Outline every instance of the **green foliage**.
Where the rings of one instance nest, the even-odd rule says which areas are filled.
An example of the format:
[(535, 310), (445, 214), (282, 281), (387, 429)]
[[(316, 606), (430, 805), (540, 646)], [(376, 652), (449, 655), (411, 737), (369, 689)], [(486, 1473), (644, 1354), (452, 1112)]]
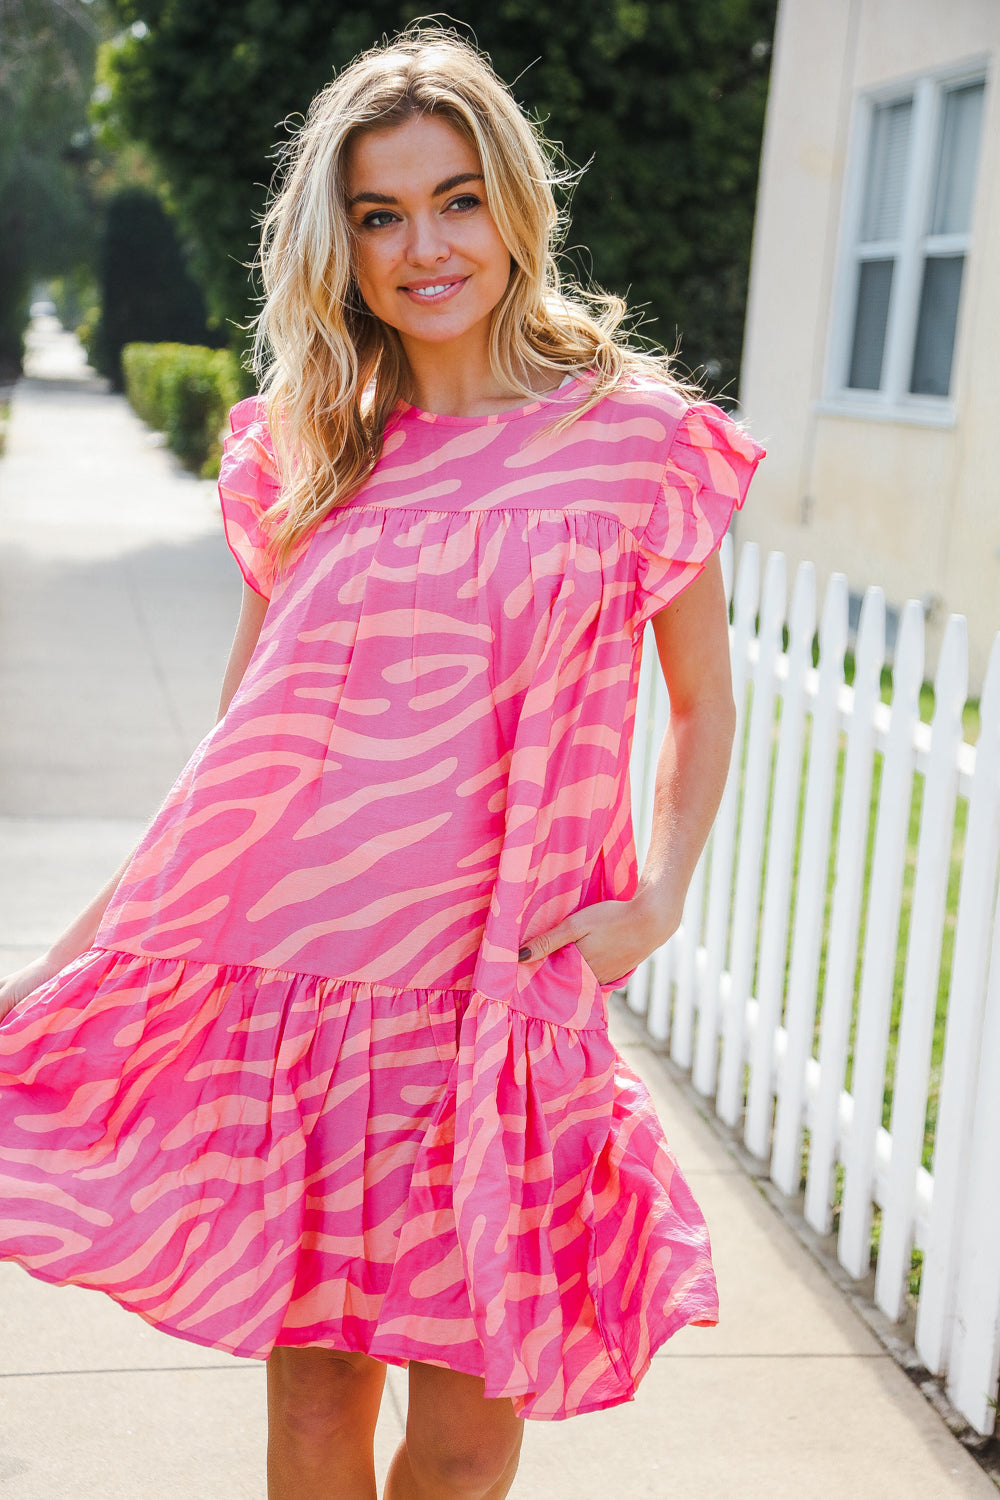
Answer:
[(527, 66), (515, 89), (521, 101), (540, 116), (576, 162), (591, 162), (574, 195), (570, 244), (588, 248), (569, 257), (584, 273), (591, 262), (595, 281), (627, 296), (648, 320), (643, 331), (671, 349), (680, 338), (682, 360), (716, 389), (733, 395), (739, 370), (751, 236), (775, 0), (707, 0), (641, 4), (620, 0), (584, 0), (572, 7), (540, 6), (527, 0), (507, 0), (480, 18), (475, 4), (460, 6), (457, 13), (473, 22), (503, 75), (513, 79)]
[(122, 384), (121, 349), (128, 343), (172, 340), (179, 343), (219, 345), (225, 337), (211, 334), (206, 325), (203, 296), (187, 270), (172, 222), (165, 213), (157, 196), (144, 188), (125, 188), (112, 195), (106, 205), (98, 262), (100, 318), (93, 335), (92, 364), (120, 390)]
[(151, 426), (166, 433), (168, 445), (186, 466), (206, 477), (218, 475), (222, 434), (228, 410), (242, 395), (240, 375), (236, 359), (229, 350), (170, 343), (130, 343), (121, 351), (126, 394), (136, 413)]
[(263, 209), (271, 168), (268, 160), (286, 113), (302, 110), (331, 74), (333, 23), (326, 5), (258, 0), (232, 6), (202, 5), (189, 0), (114, 1), (119, 19), (130, 28), (120, 36), (101, 63), (113, 89), (113, 99), (100, 115), (105, 124), (146, 142), (170, 190), (170, 206), (191, 245), (191, 267), (206, 293), (211, 319), (228, 336), (240, 343), (239, 325), (245, 324), (255, 309), (247, 269), (256, 251), (255, 219)]
[(88, 365), (97, 370), (97, 339), (100, 322), (100, 307), (96, 301), (83, 311), (81, 320), (77, 325), (74, 331), (86, 354)]
[(164, 430), (166, 426), (165, 375), (172, 355), (177, 346), (169, 344), (149, 344), (136, 342), (126, 345), (122, 351), (122, 363), (125, 393), (132, 408), (143, 421), (157, 430)]
[(0, 221), (0, 374), (14, 375), (20, 368), (32, 286), (36, 279), (71, 272), (92, 251), (92, 204), (88, 174), (90, 139), (86, 116), (96, 44), (99, 38), (101, 6), (65, 0), (0, 0)]
[[(732, 392), (738, 372), (753, 210), (775, 0), (580, 0), (572, 7), (540, 0), (453, 0), (448, 12), (486, 48), (523, 103), (575, 161), (591, 163), (575, 195), (573, 231), (568, 263), (641, 308), (650, 334), (671, 348), (681, 334), (685, 364), (706, 369), (713, 387)], [(184, 0), (111, 0), (124, 31), (101, 62), (113, 95), (103, 114), (106, 125), (145, 141), (170, 187), (171, 206), (192, 246), (192, 265), (206, 292), (211, 316), (238, 333), (256, 310), (248, 269), (257, 251), (256, 223), (264, 205), (276, 146), (286, 139), (285, 117), (304, 114), (313, 95), (357, 52), (421, 14), (424, 7), (399, 0), (372, 0), (362, 9), (332, 8), (318, 0), (249, 0), (227, 6)]]
[(63, 275), (50, 278), (46, 285), (47, 293), (55, 305), (58, 318), (65, 328), (75, 331), (81, 326), (97, 304), (98, 290), (90, 267), (82, 263)]

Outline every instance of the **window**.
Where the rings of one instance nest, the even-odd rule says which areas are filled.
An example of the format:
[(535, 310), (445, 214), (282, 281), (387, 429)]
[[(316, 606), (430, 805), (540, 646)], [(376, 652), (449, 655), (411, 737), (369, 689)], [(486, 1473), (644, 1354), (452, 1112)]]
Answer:
[(953, 361), (964, 268), (969, 249), (984, 96), (982, 77), (924, 80), (906, 89), (866, 101), (866, 126), (852, 218), (851, 241), (843, 276), (831, 381), (838, 403), (896, 414), (909, 407), (914, 417), (944, 408), (951, 391)]

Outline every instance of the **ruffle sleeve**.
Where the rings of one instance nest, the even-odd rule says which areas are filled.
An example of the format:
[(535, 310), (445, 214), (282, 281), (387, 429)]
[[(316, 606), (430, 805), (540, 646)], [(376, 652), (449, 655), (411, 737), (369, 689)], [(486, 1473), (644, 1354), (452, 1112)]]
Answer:
[(670, 444), (659, 491), (639, 546), (637, 627), (670, 604), (702, 570), (712, 553), (720, 546), (735, 509), (743, 506), (751, 478), (766, 451), (730, 417), (714, 404), (702, 402), (688, 406)]
[(248, 584), (264, 598), (270, 598), (274, 577), (273, 565), (267, 551), (268, 535), (264, 519), (266, 512), (278, 495), (280, 481), (267, 424), (263, 398), (254, 396), (237, 403), (229, 413), (231, 431), (224, 442), (218, 485), (227, 542)]

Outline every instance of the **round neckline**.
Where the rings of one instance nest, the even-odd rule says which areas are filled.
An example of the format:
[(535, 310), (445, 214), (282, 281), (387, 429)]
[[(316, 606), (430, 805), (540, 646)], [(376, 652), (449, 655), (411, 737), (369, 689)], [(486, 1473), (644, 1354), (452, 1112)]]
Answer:
[(552, 391), (523, 406), (496, 413), (473, 416), (463, 416), (433, 413), (418, 407), (400, 398), (395, 409), (395, 416), (410, 416), (418, 420), (433, 424), (469, 427), (494, 425), (532, 415), (545, 408), (554, 405), (583, 385), (584, 377), (576, 376), (558, 386)]

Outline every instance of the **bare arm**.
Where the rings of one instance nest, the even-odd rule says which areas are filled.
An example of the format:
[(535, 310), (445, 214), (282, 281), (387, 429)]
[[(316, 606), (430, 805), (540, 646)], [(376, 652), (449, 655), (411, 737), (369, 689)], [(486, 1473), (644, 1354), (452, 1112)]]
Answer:
[(660, 665), (670, 697), (670, 718), (657, 761), (651, 841), (635, 895), (629, 902), (605, 901), (577, 910), (554, 928), (530, 940), (528, 958), (535, 960), (572, 941), (577, 942), (586, 961), (602, 983), (612, 983), (657, 949), (678, 927), (687, 889), (715, 816), (727, 776), (735, 723), (729, 659), (728, 620), (720, 563), (715, 555), (702, 573), (673, 604), (652, 618)]
[(657, 761), (651, 839), (635, 899), (647, 908), (661, 943), (679, 926), (686, 893), (721, 800), (729, 767), (736, 716), (732, 693), (727, 614), (721, 570), (717, 557), (671, 607), (654, 617), (652, 622), (662, 671), (670, 700), (670, 718)]
[[(17, 1003), (91, 947), (105, 912), (133, 855), (133, 851), (90, 903), (55, 941), (47, 952), (0, 982), (0, 1021)], [(241, 611), (223, 682), (219, 718), (225, 714), (246, 670), (259, 636), (268, 602), (244, 583)]]
[(244, 582), (241, 609), (231, 650), (222, 685), (219, 713), (219, 718), (224, 717), (243, 678), (258, 641), (269, 602)]

